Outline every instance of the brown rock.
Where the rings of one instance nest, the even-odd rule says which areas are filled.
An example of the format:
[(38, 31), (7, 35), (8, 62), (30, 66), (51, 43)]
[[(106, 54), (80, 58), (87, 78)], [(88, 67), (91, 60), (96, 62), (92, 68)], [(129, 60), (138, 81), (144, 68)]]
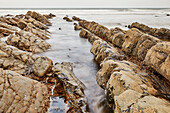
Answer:
[(45, 75), (49, 70), (52, 66), (52, 62), (49, 58), (45, 57), (40, 57), (34, 62), (33, 66), (33, 70), (34, 74), (40, 77), (46, 76)]
[[(0, 68), (0, 94), (1, 98), (0, 103), (0, 112), (13, 112), (11, 113), (18, 112), (23, 113), (27, 111), (28, 112), (47, 112), (47, 108), (49, 105), (48, 100), (49, 102), (49, 93), (48, 88), (44, 85), (34, 80), (32, 80), (23, 76), (22, 76), (15, 72), (7, 70), (4, 70)], [(34, 95), (36, 96), (33, 96)]]
[(150, 49), (147, 53), (144, 62), (145, 60), (145, 63), (151, 67), (166, 78), (166, 79), (170, 81), (170, 43), (168, 42), (161, 42), (159, 43), (158, 43)]

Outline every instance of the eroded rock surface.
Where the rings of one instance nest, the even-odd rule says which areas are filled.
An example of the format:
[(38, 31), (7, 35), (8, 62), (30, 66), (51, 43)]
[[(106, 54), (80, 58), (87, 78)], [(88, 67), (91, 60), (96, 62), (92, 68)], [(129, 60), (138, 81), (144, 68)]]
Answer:
[(47, 86), (41, 83), (31, 79), (23, 76), (13, 71), (7, 70), (3, 70), (1, 67), (0, 70), (0, 100), (1, 98), (0, 105), (0, 113), (5, 113), (9, 112), (14, 113), (18, 112), (21, 113), (29, 112), (33, 113), (46, 113), (49, 106), (49, 92)]
[(147, 33), (154, 36), (159, 38), (162, 39), (170, 41), (170, 30), (166, 28), (162, 28), (158, 29), (159, 28), (153, 28), (143, 24), (137, 23), (139, 22), (135, 22), (131, 24), (131, 28), (136, 28), (144, 32), (145, 33)]
[(14, 46), (20, 49), (35, 53), (40, 53), (45, 51), (50, 48), (50, 44), (46, 42), (40, 38), (39, 38), (32, 34), (32, 33), (21, 30), (16, 32), (14, 32), (16, 33), (12, 35), (7, 39), (6, 43), (7, 41), (7, 44)]
[(35, 19), (43, 23), (43, 24), (51, 26), (51, 22), (49, 22), (49, 20), (44, 16), (34, 11), (32, 12), (33, 11), (28, 11), (26, 15), (30, 16)]
[[(169, 106), (170, 108), (169, 100), (167, 95), (169, 95), (168, 91), (169, 87), (163, 84), (162, 79), (158, 78), (154, 78), (154, 76), (159, 76), (153, 73), (149, 73), (142, 67), (143, 70), (141, 70), (141, 67), (132, 62), (139, 64), (139, 62), (145, 63), (148, 67), (151, 67), (167, 79), (163, 79), (165, 83), (169, 84), (169, 75), (167, 75), (169, 67), (168, 68), (169, 62), (169, 43), (160, 41), (159, 39), (150, 35), (145, 34), (137, 29), (133, 28), (127, 31), (124, 31), (119, 28), (110, 29), (110, 30), (99, 24), (95, 22), (89, 22), (85, 20), (80, 20), (79, 24), (82, 28), (81, 33), (80, 31), (80, 36), (88, 39), (93, 45), (91, 51), (95, 56), (95, 60), (100, 63), (101, 68), (98, 72), (96, 76), (97, 83), (103, 88), (105, 89), (105, 93), (107, 98), (108, 105), (117, 113), (125, 113), (129, 112), (133, 113), (144, 112), (154, 113), (155, 112), (162, 113), (166, 113), (170, 112)], [(132, 60), (130, 56), (136, 57), (140, 61), (135, 61), (136, 59)], [(122, 58), (122, 51), (128, 56)], [(131, 61), (127, 61), (129, 57)], [(106, 52), (107, 48), (110, 50)], [(161, 91), (163, 87), (164, 91)]]

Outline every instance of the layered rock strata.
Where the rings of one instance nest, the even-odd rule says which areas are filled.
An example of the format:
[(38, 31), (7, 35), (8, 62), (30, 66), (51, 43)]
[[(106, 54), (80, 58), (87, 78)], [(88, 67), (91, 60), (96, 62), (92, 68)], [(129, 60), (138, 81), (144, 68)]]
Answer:
[[(131, 56), (136, 57), (140, 62), (144, 61), (146, 65), (150, 67), (159, 73), (166, 78), (164, 82), (169, 83), (169, 74), (166, 74), (169, 72), (169, 68), (165, 68), (164, 66), (168, 67), (169, 61), (168, 62), (169, 56), (169, 51), (168, 53), (169, 47), (168, 42), (163, 42), (156, 38), (152, 36), (143, 33), (137, 29), (131, 29), (127, 31), (124, 31), (119, 28), (111, 29), (110, 30), (103, 26), (95, 22), (89, 22), (85, 20), (81, 20), (83, 21), (79, 21), (79, 25), (83, 28), (81, 28), (80, 36), (88, 39), (93, 45), (91, 51), (95, 56), (95, 60), (100, 63), (101, 68), (98, 72), (96, 76), (97, 83), (103, 88), (105, 89), (105, 93), (109, 104), (113, 109), (117, 113), (128, 112), (132, 113), (137, 112), (148, 112), (152, 113), (156, 112), (161, 113), (166, 113), (170, 112), (170, 105), (168, 101), (169, 99), (168, 93), (169, 89), (168, 84), (165, 88), (165, 92), (158, 89), (153, 83), (159, 84), (161, 81), (159, 77), (160, 82), (155, 79), (154, 81), (152, 77), (154, 73), (150, 73), (145, 72), (145, 69), (141, 71), (141, 67), (137, 65), (132, 62), (126, 60)], [(124, 57), (120, 51), (122, 51), (128, 56)], [(107, 47), (111, 50), (106, 51)], [(165, 72), (161, 71), (161, 67)]]
[(44, 39), (39, 38), (32, 34), (32, 33), (21, 30), (16, 32), (14, 32), (16, 33), (12, 35), (7, 39), (6, 43), (7, 41), (7, 44), (11, 45), (23, 50), (35, 53), (40, 53), (45, 51), (50, 48), (50, 44), (43, 40)]
[[(73, 73), (73, 69), (70, 63), (56, 63), (54, 66), (52, 60), (47, 57), (40, 56), (33, 54), (37, 52), (42, 52), (49, 48), (51, 44), (49, 44), (43, 40), (48, 39), (49, 33), (47, 30), (49, 28), (45, 25), (52, 25), (47, 18), (51, 18), (56, 16), (52, 14), (46, 15), (42, 15), (38, 13), (29, 11), (26, 15), (18, 15), (14, 16), (10, 14), (0, 18), (0, 27), (2, 27), (2, 32), (0, 32), (2, 37), (10, 35), (7, 40), (7, 44), (4, 42), (0, 41), (0, 109), (0, 113), (9, 112), (18, 112), (23, 113), (27, 112), (40, 113), (53, 112), (57, 110), (60, 106), (53, 106), (51, 109), (51, 105), (52, 101), (51, 98), (59, 96), (63, 98), (64, 102), (68, 104), (69, 108), (64, 108), (66, 112), (70, 113), (75, 112), (87, 112), (87, 101), (84, 94), (84, 90), (85, 86), (81, 82)], [(31, 52), (25, 52), (29, 50)]]
[(133, 22), (135, 23), (132, 23), (130, 27), (132, 28), (136, 28), (140, 30), (145, 33), (152, 35), (161, 39), (170, 41), (170, 30), (166, 28), (162, 28), (158, 29), (159, 28), (153, 28), (143, 24), (137, 22)]
[[(170, 76), (169, 71), (170, 71), (169, 68), (164, 68), (165, 64), (167, 67), (170, 62), (169, 59), (170, 52), (169, 54), (169, 42), (162, 43), (162, 41), (150, 35), (145, 34), (137, 29), (133, 28), (127, 31), (123, 31), (123, 30), (117, 28), (108, 30), (107, 28), (94, 22), (90, 22), (83, 20), (84, 21), (79, 21), (79, 25), (86, 29), (87, 29), (92, 33), (111, 43), (115, 46), (117, 46), (123, 50), (127, 55), (133, 56), (142, 61), (145, 61), (145, 64), (152, 68), (157, 72), (159, 73), (167, 79), (170, 80), (169, 77)], [(149, 58), (151, 51), (153, 52), (153, 48), (156, 48), (154, 47), (158, 47), (157, 50), (159, 49), (160, 50), (155, 53), (152, 62), (154, 59), (156, 63), (149, 63), (147, 62)], [(160, 49), (160, 46), (155, 46), (157, 45), (162, 45), (162, 49)], [(158, 60), (159, 58), (159, 62)], [(150, 60), (149, 62), (151, 62)]]

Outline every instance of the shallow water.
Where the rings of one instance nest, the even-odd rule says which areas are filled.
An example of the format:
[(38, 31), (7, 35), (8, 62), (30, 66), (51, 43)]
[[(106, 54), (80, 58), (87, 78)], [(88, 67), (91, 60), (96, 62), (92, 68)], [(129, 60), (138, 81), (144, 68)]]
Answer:
[[(99, 87), (96, 82), (96, 74), (99, 69), (97, 63), (93, 60), (94, 56), (90, 53), (90, 49), (92, 45), (85, 39), (79, 37), (79, 31), (74, 31), (73, 27), (73, 22), (69, 23), (62, 19), (65, 15), (69, 15), (69, 17), (76, 16), (89, 20), (93, 20), (109, 28), (116, 27), (120, 27), (123, 29), (129, 29), (123, 26), (125, 26), (137, 21), (148, 25), (154, 27), (160, 28), (163, 27), (170, 28), (170, 17), (166, 17), (166, 13), (170, 13), (170, 9), (162, 10), (131, 9), (127, 10), (37, 10), (37, 12), (49, 14), (47, 13), (53, 13), (58, 16), (52, 19), (51, 18), (52, 25), (49, 30), (51, 33), (51, 37), (48, 41), (51, 45), (51, 49), (39, 55), (50, 57), (54, 62), (72, 62), (74, 66), (74, 72), (77, 77), (84, 83), (87, 88), (85, 91), (89, 104), (90, 112), (95, 113), (108, 113), (107, 109), (104, 104), (105, 97), (104, 96), (104, 90)], [(11, 14), (25, 14), (28, 10), (0, 10), (0, 15)], [(67, 108), (62, 99), (58, 98), (50, 98), (54, 100), (51, 104), (51, 106), (55, 105), (62, 106), (61, 112), (65, 112), (63, 108)], [(61, 28), (61, 30), (58, 29)]]
[[(104, 108), (98, 106), (98, 105), (104, 97), (104, 90), (99, 87), (96, 82), (96, 74), (98, 70), (98, 64), (93, 60), (94, 56), (90, 53), (90, 49), (92, 45), (89, 43), (87, 39), (80, 38), (79, 35), (79, 31), (74, 31), (73, 26), (74, 28), (73, 23), (69, 23), (62, 19), (64, 17), (62, 16), (55, 18), (51, 20), (53, 26), (51, 26), (49, 30), (51, 33), (51, 37), (48, 41), (51, 45), (51, 49), (46, 52), (40, 54), (40, 55), (45, 56), (47, 56), (52, 59), (54, 63), (57, 62), (69, 62), (73, 63), (74, 68), (73, 70), (76, 76), (86, 85), (85, 94), (86, 95), (88, 100), (90, 111), (96, 113), (100, 113), (100, 110)], [(58, 29), (61, 28), (61, 30)]]

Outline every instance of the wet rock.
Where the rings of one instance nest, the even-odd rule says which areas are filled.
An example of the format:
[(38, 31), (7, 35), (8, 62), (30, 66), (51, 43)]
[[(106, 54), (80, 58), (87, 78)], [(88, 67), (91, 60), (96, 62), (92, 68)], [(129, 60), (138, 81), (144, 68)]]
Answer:
[(51, 13), (50, 14), (46, 14), (42, 15), (49, 19), (54, 18), (52, 17), (56, 17), (57, 16)]
[(0, 38), (5, 37), (11, 34), (13, 34), (14, 31), (10, 30), (6, 28), (0, 27)]
[(70, 102), (68, 103), (73, 107), (66, 112), (87, 112), (87, 101), (84, 94), (85, 85), (74, 75), (73, 70), (72, 64), (67, 62), (62, 62), (64, 63), (59, 64), (61, 63), (56, 63), (52, 69), (54, 73), (55, 72), (58, 76), (58, 78), (62, 80), (64, 82), (64, 86)]
[(137, 113), (141, 112), (152, 113), (156, 113), (154, 112), (161, 113), (166, 113), (170, 112), (170, 107), (169, 109), (170, 104), (166, 101), (162, 99), (157, 98), (153, 96), (147, 96), (141, 97), (143, 96), (139, 93), (132, 90), (126, 90), (126, 91), (121, 94), (122, 95), (116, 96), (115, 95), (116, 107), (115, 112), (122, 112)]
[(32, 80), (26, 77), (22, 76), (14, 71), (4, 70), (1, 67), (0, 70), (0, 94), (1, 98), (0, 103), (0, 112), (18, 112), (23, 113), (27, 111), (28, 112), (47, 112), (47, 111), (49, 104), (49, 93), (48, 89), (45, 85), (38, 82), (34, 80)]
[(157, 43), (161, 41), (160, 40), (154, 37), (143, 33), (137, 29), (133, 28), (129, 30), (128, 30), (124, 37), (124, 42), (122, 46), (122, 50), (124, 50), (127, 54), (131, 54), (141, 60), (144, 60), (148, 50)]
[(32, 33), (38, 37), (44, 40), (49, 39), (49, 35), (50, 36), (48, 32), (40, 29), (34, 26), (33, 24), (29, 23), (27, 25), (23, 30), (27, 31)]
[(76, 21), (81, 21), (81, 19), (75, 16), (73, 16), (72, 19)]
[(30, 16), (35, 19), (48, 26), (51, 26), (51, 24), (48, 19), (44, 16), (38, 13), (33, 11), (32, 13), (32, 11), (28, 11), (26, 15), (29, 16)]
[(33, 68), (32, 66), (34, 74), (40, 77), (43, 77), (49, 70), (52, 66), (52, 62), (49, 58), (45, 57), (40, 57), (37, 59), (36, 60), (33, 64)]
[(15, 18), (11, 17), (8, 18), (2, 17), (1, 16), (0, 21), (8, 24), (13, 26), (17, 26), (17, 20), (16, 22)]
[(66, 20), (68, 22), (72, 22), (72, 20), (66, 16), (62, 18), (64, 19), (62, 20)]
[(6, 45), (5, 43), (1, 42), (0, 43), (0, 50), (1, 54), (0, 59), (1, 59), (0, 63), (1, 67), (2, 68), (10, 70), (15, 71), (20, 74), (24, 74), (32, 72), (31, 71), (31, 65), (33, 65), (34, 61), (39, 57), (28, 52), (20, 50), (19, 49), (12, 46)]
[(79, 36), (83, 38), (88, 38), (91, 34), (87, 31), (85, 29), (81, 29)]
[(25, 21), (28, 23), (31, 23), (35, 26), (43, 30), (49, 29), (48, 28), (48, 26), (47, 26), (39, 21), (38, 21), (33, 18), (29, 16), (25, 16), (26, 21), (25, 19)]
[(101, 40), (98, 36), (94, 35), (91, 35), (88, 37), (88, 41), (92, 44), (95, 43), (93, 42), (97, 40)]
[(152, 28), (146, 25), (138, 23), (139, 22), (134, 22), (136, 23), (132, 23), (131, 27), (134, 28), (136, 28), (144, 32), (144, 33), (148, 33), (148, 34), (152, 35), (161, 39), (168, 40), (170, 40), (169, 36), (170, 38), (170, 30), (166, 28), (159, 28), (161, 29), (156, 28)]
[(2, 27), (8, 29), (12, 31), (17, 31), (17, 27), (9, 25), (9, 24), (2, 22), (0, 22), (0, 27)]
[(80, 26), (76, 25), (74, 26), (74, 30), (81, 30), (82, 28)]
[(96, 40), (96, 42), (95, 40), (91, 48), (90, 52), (95, 55), (95, 60), (99, 63), (101, 63), (104, 59), (108, 57), (114, 59), (119, 59), (120, 57), (119, 58), (120, 55), (115, 48), (113, 48), (110, 46), (104, 41), (100, 40)]
[(17, 32), (9, 37), (6, 42), (7, 42), (7, 44), (14, 46), (20, 49), (35, 53), (40, 53), (48, 49), (49, 47), (50, 49), (50, 44), (39, 38), (32, 34), (32, 33), (21, 30)]
[(166, 78), (166, 79), (170, 81), (170, 43), (168, 42), (161, 42), (159, 43), (158, 43), (150, 49), (147, 53), (144, 62), (145, 60), (145, 63), (151, 67)]

